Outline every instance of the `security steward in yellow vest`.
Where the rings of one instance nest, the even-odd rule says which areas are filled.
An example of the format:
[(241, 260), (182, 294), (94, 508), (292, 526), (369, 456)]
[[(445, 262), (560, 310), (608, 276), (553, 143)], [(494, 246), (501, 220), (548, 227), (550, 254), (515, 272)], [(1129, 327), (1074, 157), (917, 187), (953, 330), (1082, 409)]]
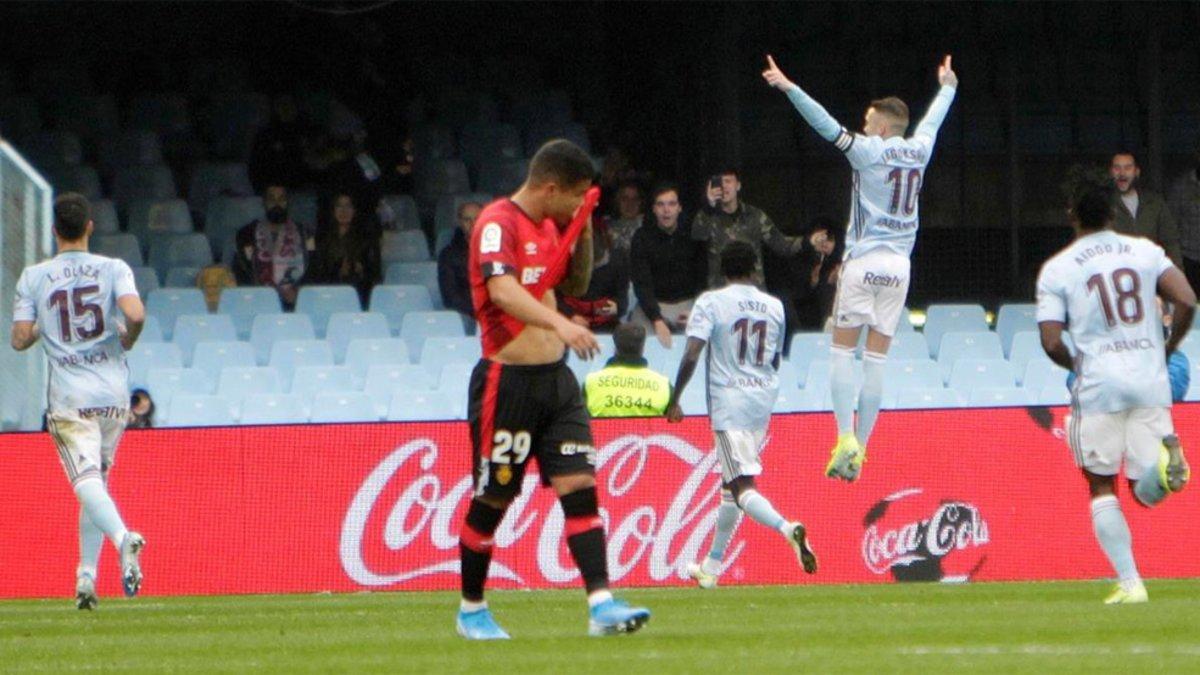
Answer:
[(616, 355), (608, 361), (603, 369), (589, 374), (585, 379), (583, 394), (589, 413), (595, 418), (660, 416), (664, 414), (670, 399), (671, 387), (667, 377), (650, 369), (646, 360), (642, 355), (646, 336), (645, 328), (639, 324), (622, 323), (614, 332)]

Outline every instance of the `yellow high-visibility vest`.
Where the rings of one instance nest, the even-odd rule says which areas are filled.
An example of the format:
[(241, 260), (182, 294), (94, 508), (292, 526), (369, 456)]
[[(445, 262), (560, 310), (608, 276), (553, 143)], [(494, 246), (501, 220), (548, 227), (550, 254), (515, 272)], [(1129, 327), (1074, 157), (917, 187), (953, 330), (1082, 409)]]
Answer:
[(670, 386), (668, 378), (643, 365), (620, 363), (610, 360), (608, 365), (599, 371), (588, 374), (585, 380), (584, 392), (589, 413), (594, 417), (620, 417), (655, 416), (664, 414), (670, 399)]

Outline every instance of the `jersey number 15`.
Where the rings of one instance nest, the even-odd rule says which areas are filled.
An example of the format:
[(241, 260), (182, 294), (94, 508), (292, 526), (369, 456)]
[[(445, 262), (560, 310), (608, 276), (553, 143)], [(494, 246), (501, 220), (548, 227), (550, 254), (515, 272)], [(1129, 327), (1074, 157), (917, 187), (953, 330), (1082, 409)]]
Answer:
[[(92, 339), (103, 333), (105, 324), (101, 306), (93, 302), (88, 302), (89, 296), (99, 293), (100, 289), (98, 285), (89, 285), (68, 290), (64, 289), (56, 291), (50, 296), (49, 306), (58, 310), (61, 341), (66, 344), (72, 342), (74, 337), (81, 341)], [(76, 324), (78, 319), (89, 314), (94, 318), (89, 329)]]

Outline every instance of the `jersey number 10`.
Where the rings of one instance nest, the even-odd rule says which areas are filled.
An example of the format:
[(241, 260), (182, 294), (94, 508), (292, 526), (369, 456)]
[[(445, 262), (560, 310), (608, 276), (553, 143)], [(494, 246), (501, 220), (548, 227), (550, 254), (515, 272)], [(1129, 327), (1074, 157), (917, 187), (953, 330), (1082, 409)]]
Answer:
[(903, 216), (912, 216), (916, 208), (917, 202), (921, 187), (921, 169), (914, 168), (909, 170), (906, 177), (903, 168), (895, 168), (887, 175), (887, 182), (894, 183), (889, 212), (894, 215), (903, 207)]
[[(73, 342), (73, 336), (82, 342), (103, 334), (105, 324), (101, 306), (89, 301), (88, 296), (99, 293), (99, 286), (89, 285), (68, 290), (64, 289), (56, 291), (50, 296), (49, 307), (57, 307), (61, 339), (63, 343)], [(89, 314), (93, 317), (92, 326), (88, 329), (75, 325), (78, 318)]]
[[(1143, 302), (1140, 295), (1141, 283), (1139, 275), (1131, 268), (1120, 268), (1111, 272), (1111, 292), (1103, 274), (1098, 273), (1091, 276), (1086, 283), (1089, 293), (1093, 291), (1098, 293), (1100, 303), (1108, 329), (1116, 327), (1118, 317), (1125, 325), (1133, 325), (1142, 321), (1144, 314)], [(1116, 299), (1115, 305), (1113, 299), (1114, 294)]]

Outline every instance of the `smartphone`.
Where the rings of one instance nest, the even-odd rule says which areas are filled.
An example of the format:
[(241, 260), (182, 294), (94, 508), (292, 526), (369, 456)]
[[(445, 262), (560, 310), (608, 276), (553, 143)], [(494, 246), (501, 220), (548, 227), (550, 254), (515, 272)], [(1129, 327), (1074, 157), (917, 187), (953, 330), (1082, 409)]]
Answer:
[(710, 189), (721, 189), (723, 184), (722, 177), (719, 175), (715, 175), (710, 178)]

